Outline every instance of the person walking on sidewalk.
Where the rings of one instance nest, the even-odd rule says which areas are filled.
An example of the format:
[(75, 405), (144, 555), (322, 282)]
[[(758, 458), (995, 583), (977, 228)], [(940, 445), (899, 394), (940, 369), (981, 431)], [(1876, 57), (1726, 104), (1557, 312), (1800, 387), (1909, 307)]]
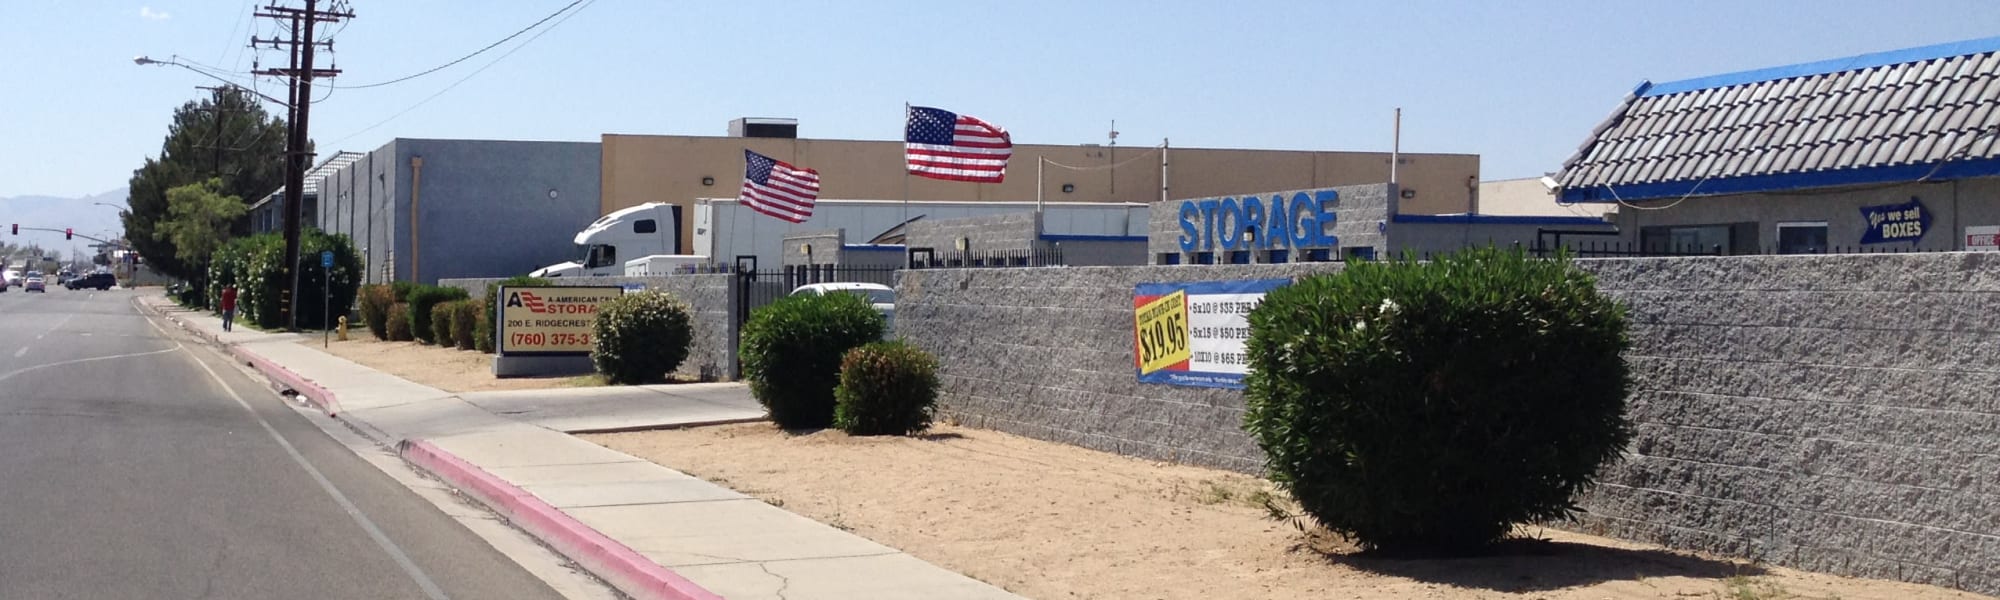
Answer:
[(221, 291), (220, 305), (223, 321), (223, 328), (225, 332), (231, 331), (236, 308), (237, 290), (233, 285), (228, 285)]

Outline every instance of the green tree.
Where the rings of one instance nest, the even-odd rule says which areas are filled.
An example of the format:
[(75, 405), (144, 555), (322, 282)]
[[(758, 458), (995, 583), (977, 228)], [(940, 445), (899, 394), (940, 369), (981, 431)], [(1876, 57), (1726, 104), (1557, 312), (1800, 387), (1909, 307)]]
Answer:
[(222, 194), (221, 178), (211, 178), (204, 181), (171, 188), (166, 194), (169, 206), (169, 217), (155, 225), (154, 237), (170, 243), (176, 248), (182, 263), (198, 276), (206, 273), (208, 265), (214, 254), (231, 236), (232, 227), (248, 210), (241, 197)]
[[(173, 218), (167, 191), (213, 179), (220, 180), (215, 193), (245, 199), (258, 199), (277, 190), (284, 184), (286, 127), (283, 119), (266, 113), (258, 98), (239, 88), (226, 87), (215, 90), (208, 98), (185, 103), (175, 111), (159, 156), (147, 158), (129, 182), (129, 209), (123, 217), (123, 225), (132, 245), (153, 269), (173, 277), (192, 279), (203, 273), (199, 265), (206, 263), (207, 254), (181, 252), (172, 234), (161, 235), (161, 225)], [(240, 235), (248, 233), (248, 221), (239, 217), (230, 223), (229, 232)]]

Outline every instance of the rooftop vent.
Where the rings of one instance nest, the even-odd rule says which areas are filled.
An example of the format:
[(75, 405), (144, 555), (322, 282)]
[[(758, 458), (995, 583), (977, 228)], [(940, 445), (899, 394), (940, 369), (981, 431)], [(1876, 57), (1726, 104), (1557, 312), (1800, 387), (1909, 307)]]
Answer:
[(786, 118), (756, 118), (746, 117), (732, 120), (729, 125), (728, 135), (732, 137), (751, 138), (778, 138), (793, 139), (797, 138), (798, 123), (796, 119)]

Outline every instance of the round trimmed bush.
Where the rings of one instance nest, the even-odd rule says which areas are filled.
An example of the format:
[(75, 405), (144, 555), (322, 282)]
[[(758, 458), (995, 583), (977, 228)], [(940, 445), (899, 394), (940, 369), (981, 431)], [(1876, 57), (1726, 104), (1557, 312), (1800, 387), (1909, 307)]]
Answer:
[(693, 336), (690, 308), (664, 291), (644, 291), (624, 295), (601, 304), (593, 324), (592, 359), (597, 371), (613, 384), (642, 384), (663, 382), (688, 356)]
[(363, 286), (360, 291), (360, 311), (365, 325), (371, 334), (378, 340), (388, 340), (387, 323), (390, 306), (396, 302), (393, 291), (389, 286), (376, 284)]
[(867, 344), (849, 351), (843, 359), (835, 394), (834, 426), (852, 435), (906, 435), (926, 430), (932, 422), (939, 383), (936, 359), (922, 350), (899, 340)]
[(476, 325), (477, 315), (483, 308), (483, 299), (471, 299), (457, 302), (452, 315), (451, 337), (459, 350), (475, 350)]
[(446, 348), (454, 347), (454, 338), (452, 332), (452, 325), (455, 321), (455, 316), (458, 306), (464, 301), (458, 300), (439, 302), (432, 307), (429, 325), (432, 331), (431, 339), (436, 345)]
[(832, 424), (835, 404), (834, 390), (837, 384), (842, 360), (849, 350), (881, 339), (886, 329), (885, 319), (868, 302), (855, 294), (839, 293), (821, 296), (788, 296), (754, 311), (741, 333), (739, 354), (744, 374), (754, 397), (765, 407), (774, 424), (787, 429), (825, 428)]
[(439, 341), (439, 330), (433, 322), (435, 305), (450, 301), (467, 299), (469, 295), (465, 290), (458, 288), (426, 285), (412, 287), (408, 295), (407, 301), (411, 306), (412, 333), (424, 344), (450, 345), (450, 340)]
[(385, 329), (388, 341), (410, 341), (414, 339), (410, 304), (398, 302), (391, 305), (385, 323)]
[(1245, 427), (1264, 450), (1269, 479), (1292, 494), (1311, 518), (1369, 549), (1395, 553), (1466, 552), (1504, 538), (1515, 524), (1570, 518), (1575, 510), (1570, 498), (1589, 487), (1600, 467), (1616, 459), (1632, 434), (1623, 414), (1630, 378), (1621, 352), (1628, 346), (1624, 308), (1596, 291), (1593, 278), (1563, 260), (1533, 259), (1513, 250), (1470, 249), (1435, 261), (1352, 262), (1340, 273), (1312, 276), (1271, 292), (1249, 316)]
[(476, 304), (478, 309), (474, 317), (473, 342), (475, 351), (490, 354), (495, 353), (496, 334), (493, 323), (493, 306), (485, 301), (481, 301)]

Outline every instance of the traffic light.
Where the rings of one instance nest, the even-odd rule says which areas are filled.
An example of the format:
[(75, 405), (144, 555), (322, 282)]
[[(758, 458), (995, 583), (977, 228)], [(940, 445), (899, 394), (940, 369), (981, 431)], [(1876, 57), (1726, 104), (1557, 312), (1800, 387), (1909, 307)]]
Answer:
[(73, 228), (65, 228), (65, 239), (69, 240), (73, 239)]
[(12, 235), (18, 235), (19, 231), (19, 224), (12, 224)]

